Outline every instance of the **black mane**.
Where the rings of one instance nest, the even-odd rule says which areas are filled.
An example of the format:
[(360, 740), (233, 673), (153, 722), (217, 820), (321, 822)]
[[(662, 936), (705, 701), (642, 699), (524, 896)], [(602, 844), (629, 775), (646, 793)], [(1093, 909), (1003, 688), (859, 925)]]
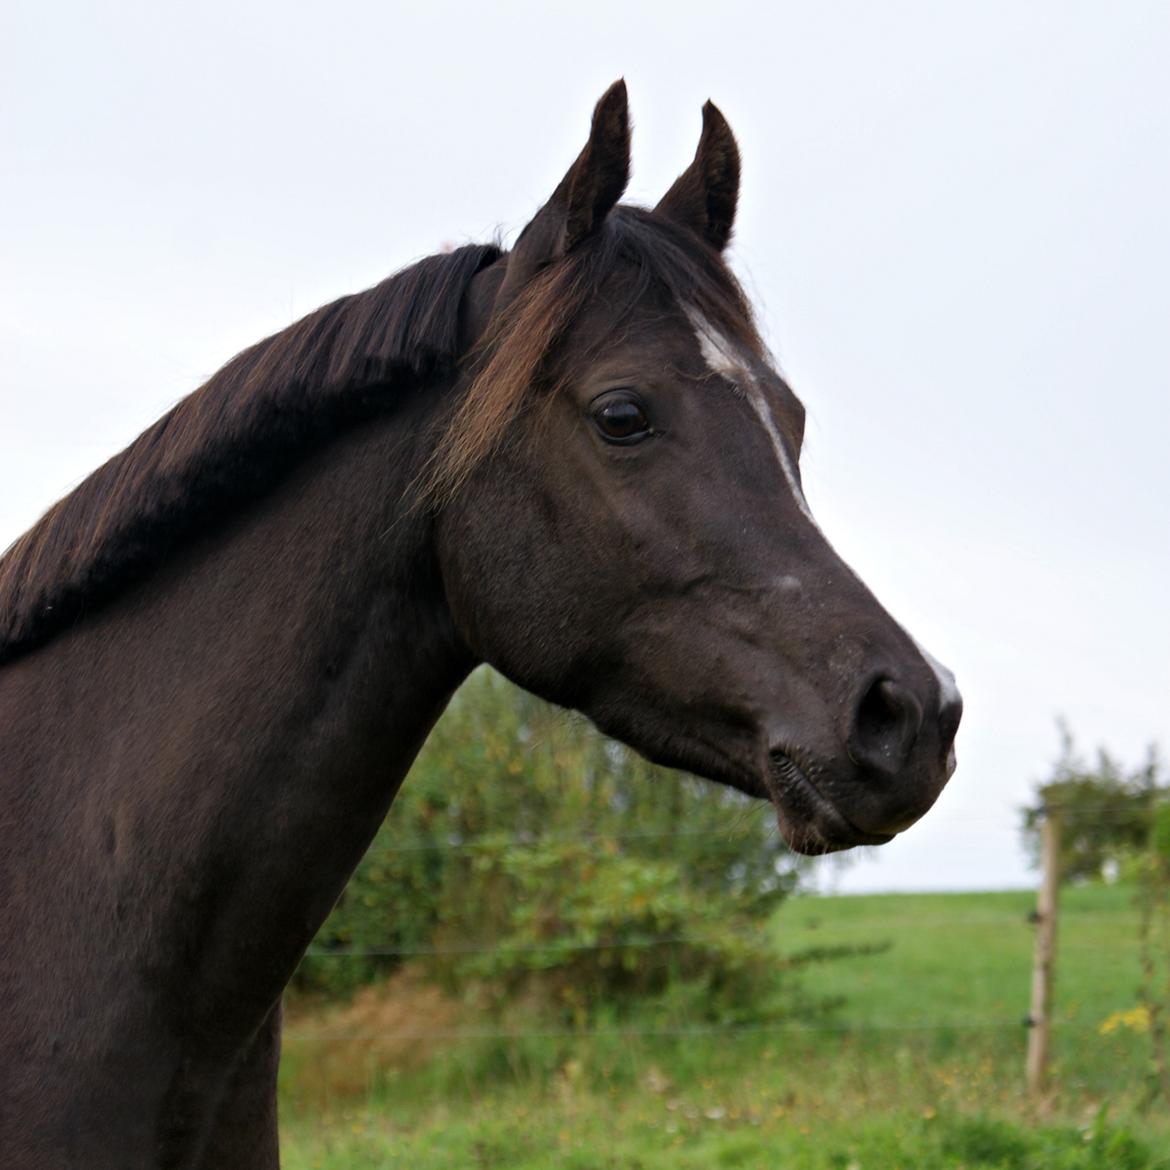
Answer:
[(459, 356), (459, 314), (462, 297), (474, 275), (501, 254), (493, 245), (473, 245), (425, 259), (365, 291), (341, 298), (243, 352), (57, 503), (0, 558), (0, 664), (42, 643), (146, 573), (193, 532), (270, 487), (294, 463), (357, 420), (394, 404), (393, 391), (454, 364)]

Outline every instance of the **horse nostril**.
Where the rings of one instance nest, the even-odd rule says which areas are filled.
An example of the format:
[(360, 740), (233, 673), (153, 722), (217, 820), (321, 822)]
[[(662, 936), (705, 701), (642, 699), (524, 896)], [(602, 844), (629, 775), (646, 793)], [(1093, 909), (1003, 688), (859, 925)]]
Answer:
[(902, 768), (921, 727), (922, 709), (915, 697), (908, 690), (890, 678), (878, 678), (866, 688), (857, 706), (848, 740), (850, 758), (860, 766), (893, 775)]

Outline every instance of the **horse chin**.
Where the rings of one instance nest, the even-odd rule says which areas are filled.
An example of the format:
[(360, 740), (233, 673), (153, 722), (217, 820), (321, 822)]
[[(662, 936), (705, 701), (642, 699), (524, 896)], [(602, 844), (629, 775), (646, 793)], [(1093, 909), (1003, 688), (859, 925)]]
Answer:
[(882, 845), (891, 840), (894, 834), (873, 834), (859, 829), (817, 788), (804, 769), (786, 752), (774, 749), (770, 754), (767, 775), (767, 786), (774, 805), (781, 834), (789, 847), (798, 853), (811, 856), (840, 851), (860, 845)]

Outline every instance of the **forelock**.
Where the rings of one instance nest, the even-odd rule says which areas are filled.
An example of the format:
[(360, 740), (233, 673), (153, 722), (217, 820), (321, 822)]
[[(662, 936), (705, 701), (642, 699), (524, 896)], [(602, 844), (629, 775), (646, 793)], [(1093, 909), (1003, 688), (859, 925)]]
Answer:
[[(603, 228), (567, 255), (537, 273), (490, 325), (476, 355), (470, 387), (451, 419), (443, 440), (438, 444), (425, 489), (428, 498), (442, 503), (458, 492), (478, 465), (499, 447), (509, 424), (523, 413), (550, 401), (571, 371), (554, 376), (557, 354), (572, 326), (602, 297), (607, 321), (624, 322), (647, 300), (664, 301), (699, 314), (749, 353), (760, 357), (764, 349), (745, 295), (719, 253), (687, 229), (643, 209), (621, 206), (612, 211)], [(602, 352), (613, 340), (612, 332), (585, 339), (585, 360)]]

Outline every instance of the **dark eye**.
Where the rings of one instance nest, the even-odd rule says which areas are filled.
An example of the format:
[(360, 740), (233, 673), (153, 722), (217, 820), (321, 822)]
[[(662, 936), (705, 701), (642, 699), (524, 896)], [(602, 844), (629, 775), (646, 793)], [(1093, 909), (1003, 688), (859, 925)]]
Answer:
[(616, 443), (633, 443), (648, 437), (653, 433), (649, 419), (643, 406), (636, 396), (627, 391), (613, 391), (600, 396), (591, 405), (591, 412), (595, 425), (606, 440)]

